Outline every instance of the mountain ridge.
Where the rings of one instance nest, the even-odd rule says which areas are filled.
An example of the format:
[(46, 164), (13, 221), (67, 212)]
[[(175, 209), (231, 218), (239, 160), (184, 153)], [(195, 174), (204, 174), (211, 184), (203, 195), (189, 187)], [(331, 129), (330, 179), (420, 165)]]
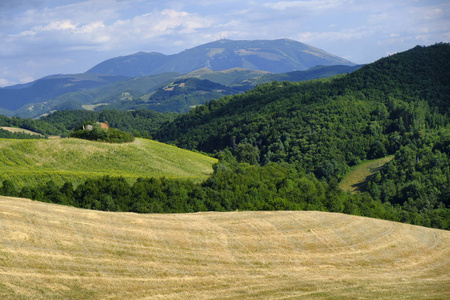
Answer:
[(187, 49), (177, 54), (167, 55), (154, 52), (147, 53), (141, 52), (126, 56), (117, 57), (104, 61), (90, 69), (85, 73), (99, 73), (121, 75), (133, 77), (134, 76), (153, 75), (158, 73), (171, 72), (188, 73), (198, 69), (207, 68), (217, 71), (235, 68), (240, 68), (281, 73), (307, 69), (317, 65), (355, 65), (354, 63), (303, 43), (287, 39), (278, 39), (276, 40), (219, 40)]

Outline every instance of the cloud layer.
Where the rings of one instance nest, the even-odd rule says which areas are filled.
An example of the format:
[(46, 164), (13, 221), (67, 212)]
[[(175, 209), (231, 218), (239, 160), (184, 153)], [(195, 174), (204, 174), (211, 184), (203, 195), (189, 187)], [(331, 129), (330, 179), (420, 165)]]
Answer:
[(264, 39), (289, 38), (304, 42), (358, 63), (368, 63), (394, 52), (406, 50), (418, 44), (424, 45), (440, 42), (448, 42), (450, 38), (450, 4), (445, 0), (439, 1), (419, 0), (415, 1), (405, 0), (354, 1), (350, 0), (266, 1), (212, 1), (206, 0), (192, 1), (105, 0), (15, 0), (17, 1), (0, 1), (0, 86), (24, 82), (54, 73), (70, 73), (83, 72), (101, 61), (111, 57), (143, 51), (155, 51), (167, 54), (177, 53), (187, 48), (222, 38), (237, 39)]

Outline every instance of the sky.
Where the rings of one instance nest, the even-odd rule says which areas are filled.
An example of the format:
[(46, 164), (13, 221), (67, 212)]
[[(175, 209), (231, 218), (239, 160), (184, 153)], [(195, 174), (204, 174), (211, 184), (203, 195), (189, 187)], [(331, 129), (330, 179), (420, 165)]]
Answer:
[(450, 40), (450, 0), (299, 0), (295, 1), (213, 0), (160, 1), (146, 0), (0, 0), (0, 87), (29, 82), (49, 75), (82, 73), (106, 59), (141, 52), (159, 52), (165, 54), (174, 54), (199, 45), (221, 39), (244, 40), (289, 38), (321, 49), (359, 64), (370, 63), (392, 54), (410, 49), (417, 45), (429, 45)]

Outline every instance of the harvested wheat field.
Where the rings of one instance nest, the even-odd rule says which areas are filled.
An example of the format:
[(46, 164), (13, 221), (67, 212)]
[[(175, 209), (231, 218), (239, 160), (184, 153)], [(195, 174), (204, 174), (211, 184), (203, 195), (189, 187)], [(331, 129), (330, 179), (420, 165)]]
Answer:
[(320, 212), (248, 212), (142, 215), (130, 213), (115, 213), (91, 211), (15, 198), (0, 197), (0, 299), (276, 299), (320, 298), (347, 299), (450, 299), (450, 232), (386, 221), (346, 215)]

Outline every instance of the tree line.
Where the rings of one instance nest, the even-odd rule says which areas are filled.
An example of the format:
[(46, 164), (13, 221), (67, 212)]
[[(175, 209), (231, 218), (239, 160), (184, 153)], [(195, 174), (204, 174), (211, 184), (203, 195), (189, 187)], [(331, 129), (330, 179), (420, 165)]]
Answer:
[(207, 180), (200, 184), (189, 181), (163, 178), (140, 178), (133, 184), (128, 183), (124, 178), (107, 176), (88, 180), (76, 187), (69, 181), (60, 186), (51, 181), (39, 186), (18, 188), (12, 181), (4, 180), (0, 188), (1, 195), (29, 198), (41, 201), (97, 210), (145, 213), (180, 213), (204, 211), (267, 210), (313, 210), (343, 213), (377, 218), (450, 230), (450, 210), (442, 206), (423, 208), (422, 204), (408, 201), (394, 204), (374, 198), (368, 192), (356, 194), (346, 193), (339, 189), (336, 181), (328, 182), (320, 181), (312, 174), (307, 174), (290, 164), (271, 163), (264, 166), (251, 165), (247, 163), (238, 163), (230, 152), (226, 151), (220, 154), (222, 160), (214, 166), (214, 174)]

